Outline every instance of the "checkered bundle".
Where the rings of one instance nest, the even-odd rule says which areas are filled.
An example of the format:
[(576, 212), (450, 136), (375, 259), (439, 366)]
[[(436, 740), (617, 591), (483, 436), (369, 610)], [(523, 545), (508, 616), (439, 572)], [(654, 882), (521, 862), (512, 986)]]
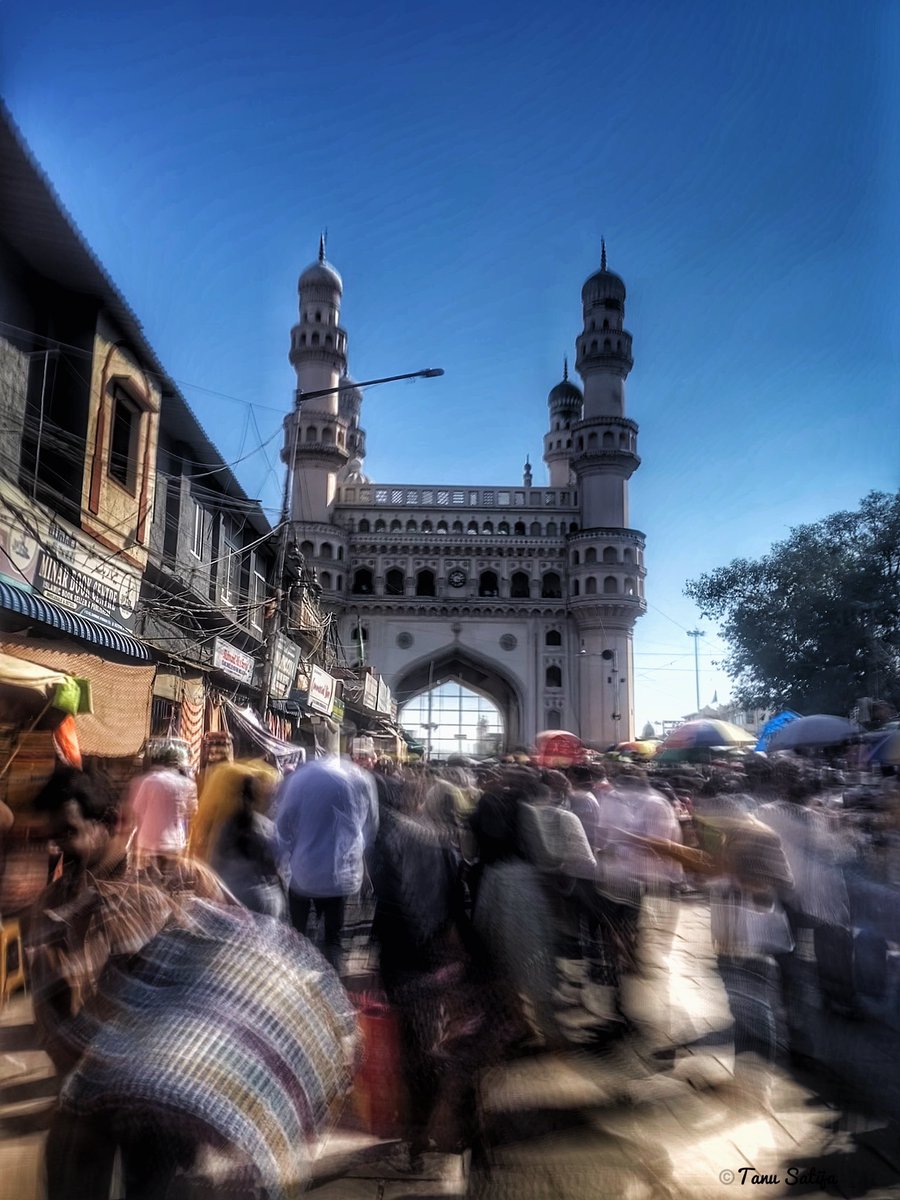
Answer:
[(124, 966), (111, 961), (90, 1006), (101, 1019), (85, 1054), (62, 1088), (61, 1103), (72, 1111), (108, 1118), (113, 1128), (139, 1128), (150, 1121), (184, 1143), (223, 1146), (236, 1153), (248, 1181), (265, 1187), (274, 1200), (292, 1196), (307, 1172), (309, 1145), (350, 1087), (357, 1035), (354, 1012), (336, 976), (309, 943), (275, 920), (198, 901), (191, 905), (189, 927), (166, 927)]

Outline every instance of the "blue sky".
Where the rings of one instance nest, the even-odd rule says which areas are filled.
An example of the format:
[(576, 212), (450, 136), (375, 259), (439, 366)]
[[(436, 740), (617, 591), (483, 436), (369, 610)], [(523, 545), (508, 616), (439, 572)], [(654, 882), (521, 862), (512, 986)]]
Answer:
[[(790, 526), (854, 504), (869, 488), (897, 486), (900, 451), (897, 393), (900, 9), (888, 0), (754, 3), (506, 4), (246, 5), (67, 3), (49, 0), (40, 13), (17, 0), (0, 9), (2, 91), (19, 125), (77, 223), (142, 320), (152, 343), (228, 459), (243, 456), (277, 430), (294, 382), (286, 357), (299, 271), (315, 254), (320, 227), (329, 228), (329, 255), (343, 274), (352, 372), (361, 379), (439, 364), (445, 378), (373, 389), (364, 405), (371, 477), (384, 482), (513, 482), (530, 452), (538, 483), (546, 397), (580, 328), (580, 284), (598, 264), (600, 235), (628, 286), (627, 324), (634, 335), (635, 366), (628, 384), (628, 411), (640, 424), (643, 465), (632, 481), (632, 524), (648, 533), (648, 611), (636, 632), (638, 721), (676, 717), (694, 706), (690, 629), (699, 615), (681, 593), (685, 579), (741, 555), (760, 554)], [(277, 505), (275, 442), (237, 469), (248, 490)], [(707, 625), (701, 694), (727, 694), (727, 681), (713, 666), (720, 644)]]

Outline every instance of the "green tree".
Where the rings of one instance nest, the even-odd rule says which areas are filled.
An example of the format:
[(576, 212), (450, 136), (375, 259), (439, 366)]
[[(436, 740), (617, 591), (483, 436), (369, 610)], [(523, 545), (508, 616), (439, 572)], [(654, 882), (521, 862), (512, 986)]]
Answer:
[(853, 512), (838, 512), (815, 523), (797, 527), (767, 554), (757, 560), (739, 559), (687, 583), (685, 590), (708, 619), (717, 620), (730, 652), (722, 664), (735, 684), (735, 698), (745, 707), (791, 707), (801, 712), (848, 713), (863, 695), (900, 707), (900, 493), (871, 492)]

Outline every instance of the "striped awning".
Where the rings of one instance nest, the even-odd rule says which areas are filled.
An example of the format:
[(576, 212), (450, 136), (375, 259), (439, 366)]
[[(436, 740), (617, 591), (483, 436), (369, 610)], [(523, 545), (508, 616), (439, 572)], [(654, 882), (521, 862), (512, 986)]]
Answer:
[(72, 612), (34, 593), (0, 582), (0, 609), (5, 609), (63, 632), (71, 636), (121, 655), (143, 661), (150, 661), (151, 657), (147, 646), (129, 635)]

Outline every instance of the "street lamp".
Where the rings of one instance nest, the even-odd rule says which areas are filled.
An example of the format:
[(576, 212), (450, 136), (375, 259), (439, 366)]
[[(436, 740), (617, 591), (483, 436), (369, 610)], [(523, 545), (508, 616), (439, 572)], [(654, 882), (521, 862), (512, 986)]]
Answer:
[(428, 368), (413, 372), (358, 382), (350, 381), (343, 383), (331, 388), (314, 390), (305, 392), (298, 388), (295, 393), (295, 403), (298, 408), (304, 400), (320, 398), (326, 396), (336, 394), (346, 390), (352, 390), (392, 382), (420, 378), (433, 378), (443, 376), (445, 372), (442, 368)]

